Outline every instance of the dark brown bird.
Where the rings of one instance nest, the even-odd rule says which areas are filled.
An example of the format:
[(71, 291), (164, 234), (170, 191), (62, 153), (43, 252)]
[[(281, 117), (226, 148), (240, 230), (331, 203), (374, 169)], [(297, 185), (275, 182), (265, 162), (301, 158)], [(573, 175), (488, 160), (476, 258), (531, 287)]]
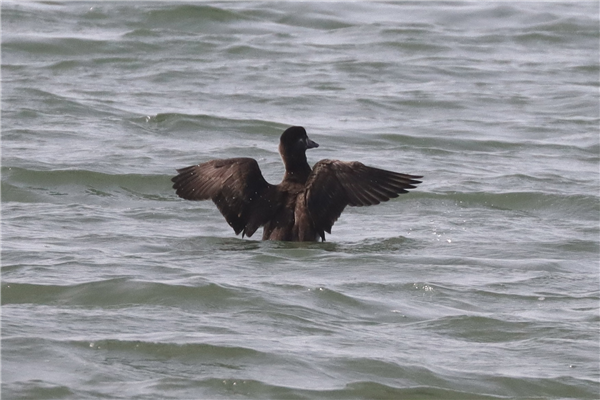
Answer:
[(325, 232), (331, 234), (331, 228), (346, 206), (365, 206), (378, 204), (416, 187), (421, 176), (407, 175), (366, 166), (359, 162), (347, 162), (325, 159), (316, 163), (312, 170), (308, 164), (305, 153), (307, 149), (316, 148), (318, 144), (309, 139), (304, 127), (294, 126), (284, 131), (280, 139), (279, 149), (286, 171), (282, 182), (278, 185), (269, 184), (264, 178), (256, 160), (249, 158), (219, 159), (177, 170), (179, 174), (172, 178), (177, 195), (188, 200), (212, 200), (235, 232), (251, 237), (259, 227), (264, 226), (263, 240), (299, 241), (310, 241), (325, 240)]

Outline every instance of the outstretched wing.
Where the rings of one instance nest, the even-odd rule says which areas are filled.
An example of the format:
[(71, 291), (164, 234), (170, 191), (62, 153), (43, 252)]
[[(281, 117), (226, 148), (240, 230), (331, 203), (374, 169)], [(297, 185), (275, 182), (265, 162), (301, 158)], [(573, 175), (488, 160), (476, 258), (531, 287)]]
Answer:
[(422, 181), (416, 180), (423, 177), (397, 173), (367, 166), (359, 162), (346, 162), (335, 160), (322, 160), (315, 165), (306, 185), (305, 199), (308, 212), (319, 234), (324, 240), (324, 232), (331, 233), (331, 228), (346, 206), (365, 206), (378, 204), (396, 197), (400, 194), (416, 187)]
[(256, 161), (251, 158), (233, 158), (231, 159), (219, 159), (177, 170), (179, 174), (171, 179), (174, 183), (173, 187), (177, 195), (188, 200), (204, 200), (211, 199), (216, 205), (236, 234), (242, 232), (242, 236), (246, 235), (251, 236), (258, 228), (266, 223), (273, 211), (270, 206), (274, 202), (269, 198), (274, 192), (274, 186), (269, 184), (264, 178)]

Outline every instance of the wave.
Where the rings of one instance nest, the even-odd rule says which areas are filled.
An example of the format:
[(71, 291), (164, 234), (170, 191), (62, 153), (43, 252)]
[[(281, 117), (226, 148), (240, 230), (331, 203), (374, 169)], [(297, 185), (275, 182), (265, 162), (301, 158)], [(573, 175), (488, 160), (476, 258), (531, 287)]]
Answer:
[(332, 389), (307, 389), (299, 388), (297, 384), (289, 386), (251, 379), (236, 378), (234, 373), (234, 377), (204, 379), (188, 385), (197, 388), (205, 388), (211, 392), (214, 397), (222, 394), (232, 396), (246, 396), (251, 398), (298, 399), (372, 399), (393, 400), (407, 398), (418, 400), (424, 400), (433, 398), (474, 400), (479, 399), (485, 400), (504, 399), (504, 396), (484, 395), (459, 390), (445, 389), (433, 386), (424, 386), (414, 385), (406, 387), (400, 387), (389, 384), (385, 384), (374, 381), (357, 381), (345, 384), (337, 385), (343, 387)]
[(454, 204), (462, 208), (481, 207), (500, 210), (511, 210), (529, 212), (536, 214), (554, 213), (563, 217), (578, 217), (583, 219), (598, 220), (600, 209), (599, 196), (577, 194), (569, 195), (538, 192), (519, 192), (497, 193), (475, 192), (454, 192), (430, 193), (415, 191), (410, 194), (412, 198), (434, 199), (439, 200), (452, 200)]
[(114, 278), (112, 279), (69, 285), (48, 285), (8, 282), (2, 282), (2, 304), (66, 304), (83, 306), (106, 307), (137, 304), (146, 305), (179, 305), (183, 302), (192, 302), (203, 305), (207, 310), (236, 305), (241, 301), (247, 301), (252, 298), (251, 291), (246, 292), (239, 288), (228, 288), (224, 286), (212, 283), (196, 286), (138, 281), (127, 278)]
[(203, 130), (218, 131), (225, 129), (234, 129), (238, 132), (242, 132), (249, 135), (256, 134), (267, 134), (279, 135), (287, 126), (287, 125), (271, 121), (255, 119), (232, 118), (228, 116), (221, 116), (213, 114), (194, 114), (172, 113), (158, 113), (158, 114), (139, 117), (131, 119), (132, 122), (147, 130), (158, 129), (165, 132), (176, 132), (180, 134), (183, 132), (191, 132), (196, 133)]
[(143, 25), (155, 27), (163, 29), (167, 28), (189, 32), (197, 29), (206, 30), (207, 26), (216, 27), (225, 24), (243, 21), (252, 20), (253, 18), (237, 11), (218, 6), (199, 4), (190, 4), (188, 5), (173, 5), (153, 7), (149, 10), (145, 11)]
[[(366, 140), (372, 140), (376, 139), (385, 141), (392, 145), (400, 145), (415, 149), (424, 148), (433, 155), (468, 151), (475, 152), (489, 153), (510, 152), (517, 153), (526, 151), (546, 153), (555, 152), (580, 152), (582, 157), (587, 157), (592, 162), (599, 162), (598, 153), (600, 149), (597, 139), (579, 142), (566, 142), (536, 141), (529, 139), (510, 138), (504, 139), (489, 139), (466, 137), (459, 135), (452, 137), (445, 137), (425, 135), (409, 135), (383, 132), (369, 134)], [(588, 124), (597, 121), (584, 121)]]
[(158, 201), (172, 199), (173, 195), (169, 190), (171, 186), (169, 175), (134, 174), (111, 174), (86, 170), (36, 170), (12, 167), (2, 167), (2, 202), (60, 202), (69, 201), (62, 196), (72, 196), (107, 197), (124, 196), (135, 199), (158, 200)]
[[(74, 371), (83, 367), (88, 373), (104, 375), (106, 367), (117, 368), (127, 381), (127, 392), (135, 398), (222, 398), (243, 397), (247, 398), (346, 399), (397, 399), (401, 398), (420, 399), (442, 398), (447, 399), (505, 399), (518, 388), (518, 398), (567, 398), (596, 399), (597, 382), (567, 376), (529, 377), (491, 371), (475, 371), (473, 366), (465, 366), (464, 370), (444, 370), (436, 366), (429, 368), (394, 362), (383, 362), (373, 357), (336, 357), (330, 358), (316, 357), (309, 351), (290, 359), (290, 354), (273, 349), (258, 350), (243, 346), (205, 343), (199, 337), (195, 343), (178, 343), (145, 339), (137, 340), (97, 338), (55, 340), (30, 337), (26, 338), (9, 337), (3, 340), (11, 350), (21, 347), (27, 352), (40, 347), (52, 349), (58, 365), (65, 371)], [(99, 397), (105, 391), (114, 395), (115, 391), (123, 392), (123, 384), (121, 380), (98, 383), (97, 378), (81, 383), (68, 382), (61, 385), (52, 384), (53, 374), (47, 374), (45, 379), (3, 383), (3, 394), (65, 395), (74, 395), (80, 398)], [(252, 371), (250, 364), (259, 370)]]
[[(176, 173), (168, 174), (114, 174), (85, 170), (38, 170), (3, 166), (2, 171), (2, 202), (34, 202), (38, 201), (65, 202), (72, 195), (95, 197), (124, 197), (141, 200), (170, 201), (178, 199), (171, 190), (170, 178)], [(446, 205), (449, 200), (455, 206), (462, 208), (482, 207), (492, 210), (512, 210), (540, 214), (552, 213), (564, 218), (568, 217), (597, 220), (600, 213), (599, 196), (582, 194), (552, 193), (545, 191), (474, 192), (442, 191), (429, 192), (422, 190), (416, 190), (410, 194), (410, 201), (417, 202), (424, 200), (440, 202)], [(520, 174), (496, 177), (505, 181), (518, 180), (530, 180), (535, 186), (556, 184), (554, 177), (540, 178)], [(521, 187), (529, 186), (521, 182)]]

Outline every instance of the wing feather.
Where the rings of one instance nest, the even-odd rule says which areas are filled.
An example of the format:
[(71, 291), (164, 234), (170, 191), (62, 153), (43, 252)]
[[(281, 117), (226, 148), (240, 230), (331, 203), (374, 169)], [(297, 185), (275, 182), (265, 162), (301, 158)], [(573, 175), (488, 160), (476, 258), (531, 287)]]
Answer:
[(233, 158), (231, 159), (219, 159), (177, 170), (178, 175), (171, 179), (174, 183), (173, 187), (179, 197), (189, 200), (206, 200), (211, 199), (216, 205), (236, 234), (251, 236), (258, 228), (266, 223), (272, 214), (271, 205), (275, 203), (269, 198), (274, 194), (273, 187), (264, 178), (256, 161), (251, 158)]
[(409, 189), (415, 189), (421, 176), (402, 174), (377, 168), (369, 167), (359, 162), (346, 162), (335, 160), (322, 160), (315, 165), (306, 185), (305, 198), (307, 208), (315, 227), (324, 240), (324, 232), (330, 233), (333, 225), (347, 206), (366, 206), (378, 204), (397, 197), (402, 193), (407, 193)]

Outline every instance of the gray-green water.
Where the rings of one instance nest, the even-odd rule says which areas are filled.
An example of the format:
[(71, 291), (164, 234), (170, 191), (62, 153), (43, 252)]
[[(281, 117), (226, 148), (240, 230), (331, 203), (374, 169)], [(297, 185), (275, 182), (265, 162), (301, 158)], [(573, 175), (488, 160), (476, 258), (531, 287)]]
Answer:
[[(148, 399), (289, 398), (300, 399), (561, 398), (594, 399), (599, 398), (599, 3), (268, 3), (6, 2), (2, 2), (2, 389), (3, 399), (98, 398)], [(257, 158), (267, 180), (277, 184), (283, 171), (277, 150), (279, 134), (290, 125), (303, 125), (320, 147), (308, 153), (310, 163), (333, 157), (426, 177), (417, 190), (378, 207), (345, 210), (326, 243), (289, 244), (237, 238), (212, 203), (180, 201), (170, 188), (175, 169), (214, 158), (245, 156)]]

